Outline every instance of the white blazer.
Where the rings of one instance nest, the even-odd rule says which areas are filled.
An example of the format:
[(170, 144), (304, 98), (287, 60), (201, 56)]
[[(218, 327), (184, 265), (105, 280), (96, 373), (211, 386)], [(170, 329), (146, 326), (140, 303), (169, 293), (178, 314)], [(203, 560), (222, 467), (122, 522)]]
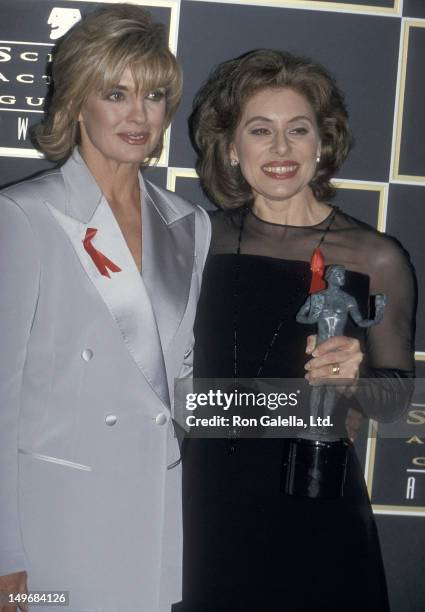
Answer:
[[(169, 612), (171, 603), (181, 599), (181, 472), (179, 448), (171, 417), (174, 378), (190, 374), (195, 310), (210, 237), (209, 219), (205, 211), (141, 178), (143, 240), (142, 277), (137, 268), (110, 207), (80, 155), (76, 151), (63, 167), (2, 191), (0, 201), (0, 575), (27, 569), (30, 590), (69, 590), (70, 600), (69, 612)], [(98, 229), (91, 245), (121, 269), (105, 277), (83, 243), (88, 228)], [(50, 606), (37, 608), (40, 612), (56, 610)]]

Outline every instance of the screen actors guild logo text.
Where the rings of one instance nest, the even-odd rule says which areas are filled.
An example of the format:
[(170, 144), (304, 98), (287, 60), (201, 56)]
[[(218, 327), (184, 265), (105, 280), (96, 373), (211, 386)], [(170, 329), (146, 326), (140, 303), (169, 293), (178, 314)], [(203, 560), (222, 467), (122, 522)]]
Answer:
[[(15, 149), (18, 144), (29, 145), (28, 136), (30, 125), (38, 121), (39, 117), (28, 114), (33, 113), (42, 114), (48, 85), (50, 84), (49, 65), (52, 60), (52, 47), (69, 29), (81, 20), (82, 16), (81, 11), (77, 8), (64, 8), (55, 6), (49, 9), (41, 17), (40, 30), (37, 38), (41, 38), (43, 42), (25, 41), (19, 42), (19, 36), (12, 36), (14, 41), (0, 41), (0, 111), (8, 111), (15, 110), (25, 115), (8, 114), (4, 119), (3, 132), (3, 144), (8, 151)], [(31, 156), (39, 155), (26, 148), (26, 153)]]

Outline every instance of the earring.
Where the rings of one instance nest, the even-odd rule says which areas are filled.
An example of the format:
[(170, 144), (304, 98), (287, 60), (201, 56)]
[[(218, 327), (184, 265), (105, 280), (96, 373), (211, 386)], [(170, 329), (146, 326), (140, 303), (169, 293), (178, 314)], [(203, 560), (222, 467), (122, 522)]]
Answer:
[(230, 164), (233, 168), (234, 167), (238, 166), (239, 162), (235, 159), (231, 159)]
[(321, 158), (320, 159), (320, 155), (317, 155), (316, 159), (316, 163), (319, 163)]

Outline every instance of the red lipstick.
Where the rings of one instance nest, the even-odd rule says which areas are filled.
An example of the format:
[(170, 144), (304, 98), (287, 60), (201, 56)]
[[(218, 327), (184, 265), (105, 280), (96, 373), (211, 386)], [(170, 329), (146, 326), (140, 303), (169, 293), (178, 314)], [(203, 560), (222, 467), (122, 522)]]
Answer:
[(125, 133), (119, 133), (118, 135), (122, 140), (128, 144), (133, 145), (141, 145), (145, 144), (148, 140), (150, 135), (149, 132), (127, 132)]
[(278, 180), (284, 180), (289, 179), (295, 176), (300, 166), (298, 162), (291, 160), (281, 161), (277, 161), (273, 160), (275, 161), (268, 162), (262, 165), (261, 168), (264, 174), (269, 177)]

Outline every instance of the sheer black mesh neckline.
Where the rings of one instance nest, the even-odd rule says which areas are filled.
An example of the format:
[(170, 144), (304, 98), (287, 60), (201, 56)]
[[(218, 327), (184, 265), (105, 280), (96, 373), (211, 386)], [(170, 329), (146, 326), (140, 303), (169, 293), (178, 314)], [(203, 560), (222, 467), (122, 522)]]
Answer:
[(253, 211), (251, 207), (248, 207), (247, 210), (248, 215), (253, 216), (258, 222), (263, 223), (270, 225), (279, 227), (298, 228), (319, 228), (320, 226), (324, 226), (323, 229), (326, 228), (332, 215), (338, 210), (338, 207), (332, 205), (330, 210), (326, 217), (319, 222), (311, 225), (302, 225), (280, 224), (276, 223), (265, 220), (260, 217)]
[[(326, 265), (341, 264), (349, 271), (367, 275), (370, 280), (370, 294), (384, 293), (388, 299), (383, 322), (367, 332), (367, 365), (374, 368), (394, 368), (410, 372), (414, 372), (413, 347), (416, 288), (411, 264), (408, 255), (397, 241), (337, 209), (331, 226), (320, 248), (325, 258)], [(248, 255), (309, 264), (313, 251), (317, 246), (329, 220), (329, 215), (316, 226), (289, 226), (266, 222), (250, 211), (246, 216), (241, 245), (241, 257)], [(242, 209), (232, 211), (220, 211), (212, 214), (213, 236), (209, 255), (235, 255), (237, 251)]]

